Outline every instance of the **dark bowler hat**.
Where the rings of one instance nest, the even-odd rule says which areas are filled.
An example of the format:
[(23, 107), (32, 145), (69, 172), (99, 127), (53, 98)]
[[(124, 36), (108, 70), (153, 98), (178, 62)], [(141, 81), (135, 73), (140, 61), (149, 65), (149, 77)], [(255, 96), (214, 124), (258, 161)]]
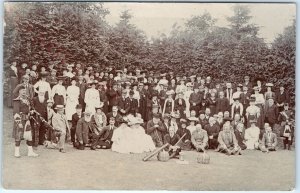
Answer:
[(76, 109), (82, 109), (82, 105), (81, 104), (77, 104), (76, 107)]

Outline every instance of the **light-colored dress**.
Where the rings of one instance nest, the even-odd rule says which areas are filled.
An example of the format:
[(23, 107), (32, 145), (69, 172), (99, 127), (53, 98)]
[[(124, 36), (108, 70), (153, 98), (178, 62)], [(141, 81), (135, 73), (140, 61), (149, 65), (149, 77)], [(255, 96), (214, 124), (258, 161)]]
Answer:
[(247, 149), (254, 150), (252, 149), (257, 149), (257, 148), (259, 144), (259, 139), (260, 129), (257, 127), (251, 127), (245, 130), (245, 143), (247, 147)]
[(155, 145), (151, 137), (152, 136), (147, 135), (145, 132), (144, 128), (138, 125), (139, 126), (134, 126), (130, 127), (123, 123), (114, 131), (112, 138), (113, 143), (112, 147), (112, 151), (114, 151), (120, 153), (127, 153), (125, 154), (134, 153), (138, 153), (149, 152), (155, 150)]
[(66, 103), (66, 107), (65, 112), (66, 110), (66, 116), (69, 121), (72, 120), (72, 116), (75, 112), (76, 114), (76, 106), (79, 102), (78, 100), (80, 92), (80, 90), (78, 86), (75, 86), (71, 85), (70, 87), (69, 85), (66, 92), (67, 96)]
[(84, 110), (89, 111), (93, 114), (95, 113), (95, 107), (100, 106), (100, 98), (99, 91), (95, 89), (91, 88), (90, 88), (86, 90), (85, 97), (84, 102), (85, 100), (86, 105), (86, 109)]
[(193, 94), (193, 91), (191, 90), (186, 90), (188, 91), (184, 92), (184, 98), (186, 105), (186, 117), (190, 117), (190, 111), (189, 108), (190, 110), (190, 106), (189, 99), (192, 92)]

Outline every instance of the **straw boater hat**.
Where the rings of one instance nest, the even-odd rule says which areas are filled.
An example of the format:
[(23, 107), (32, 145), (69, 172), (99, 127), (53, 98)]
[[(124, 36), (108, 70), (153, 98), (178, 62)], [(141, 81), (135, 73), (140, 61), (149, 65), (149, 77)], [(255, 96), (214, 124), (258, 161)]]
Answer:
[(266, 87), (273, 87), (274, 86), (273, 83), (266, 83)]
[(63, 110), (64, 108), (64, 106), (62, 105), (56, 105), (55, 109), (58, 110)]
[(54, 104), (54, 101), (52, 99), (48, 99), (47, 102), (47, 104), (50, 103)]

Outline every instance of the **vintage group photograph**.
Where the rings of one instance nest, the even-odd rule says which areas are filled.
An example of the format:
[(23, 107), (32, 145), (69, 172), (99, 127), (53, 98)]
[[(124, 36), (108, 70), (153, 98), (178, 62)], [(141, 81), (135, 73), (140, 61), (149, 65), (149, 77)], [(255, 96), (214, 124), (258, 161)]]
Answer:
[(290, 191), (295, 189), (296, 170), (295, 125), (296, 3), (245, 3), (121, 2), (75, 2), (4, 2), (3, 35), (3, 109), (2, 136), (2, 188), (10, 190), (135, 190), (206, 191)]

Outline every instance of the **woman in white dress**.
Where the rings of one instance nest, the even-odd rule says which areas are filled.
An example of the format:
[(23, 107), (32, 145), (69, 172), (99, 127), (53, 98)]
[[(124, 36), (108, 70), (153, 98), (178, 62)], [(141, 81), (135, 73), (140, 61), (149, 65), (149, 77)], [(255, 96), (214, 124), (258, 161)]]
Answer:
[(193, 94), (193, 89), (192, 89), (193, 87), (191, 83), (187, 83), (186, 85), (187, 89), (184, 93), (184, 99), (186, 103), (186, 117), (190, 117), (190, 106), (189, 99), (192, 92)]
[(79, 104), (78, 98), (79, 99), (80, 90), (78, 86), (76, 86), (76, 79), (74, 76), (71, 80), (71, 85), (67, 87), (66, 96), (67, 94), (66, 101), (66, 110), (65, 108), (67, 120), (70, 121), (72, 120), (72, 116), (75, 112), (76, 114), (76, 105)]
[(124, 122), (114, 131), (112, 139), (113, 143), (112, 147), (112, 151), (114, 151), (120, 153), (140, 153), (147, 152), (155, 150), (155, 146), (151, 136), (147, 135), (145, 132), (144, 128), (139, 125), (143, 123), (142, 119), (138, 117), (134, 117), (133, 115), (127, 115), (129, 116), (124, 119), (128, 121), (128, 125)]
[(247, 149), (254, 150), (252, 149), (257, 149), (259, 144), (259, 141), (260, 129), (255, 125), (256, 121), (254, 120), (252, 120), (250, 121), (251, 127), (249, 127), (249, 128), (245, 130), (245, 136), (244, 136), (246, 147), (247, 145)]
[(91, 88), (87, 89), (85, 94), (85, 98), (84, 100), (86, 104), (86, 110), (88, 110), (94, 114), (95, 112), (95, 107), (101, 106), (100, 105), (100, 96), (99, 92), (96, 88), (96, 82), (94, 81), (90, 83)]

